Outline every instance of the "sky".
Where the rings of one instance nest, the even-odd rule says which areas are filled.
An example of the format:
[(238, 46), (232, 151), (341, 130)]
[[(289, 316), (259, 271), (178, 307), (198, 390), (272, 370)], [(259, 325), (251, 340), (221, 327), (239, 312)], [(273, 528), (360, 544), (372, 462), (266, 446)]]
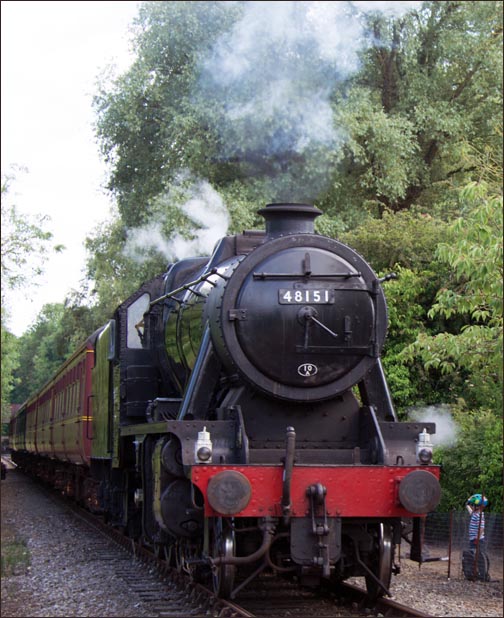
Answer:
[[(98, 224), (109, 217), (112, 202), (103, 188), (106, 178), (106, 166), (100, 156), (92, 125), (95, 118), (92, 106), (92, 96), (97, 93), (96, 80), (107, 66), (114, 64), (119, 72), (125, 70), (131, 61), (128, 29), (137, 13), (139, 1), (46, 1), (1, 0), (1, 176), (14, 174), (15, 178), (10, 184), (9, 203), (14, 203), (20, 213), (47, 215), (51, 218), (45, 228), (53, 233), (53, 243), (64, 244), (66, 249), (62, 254), (54, 254), (45, 266), (43, 276), (38, 279), (39, 286), (30, 286), (7, 297), (11, 315), (8, 322), (9, 329), (18, 337), (28, 328), (46, 303), (61, 302), (72, 288), (78, 288), (85, 263), (84, 239)], [(16, 166), (28, 171), (15, 171)]]

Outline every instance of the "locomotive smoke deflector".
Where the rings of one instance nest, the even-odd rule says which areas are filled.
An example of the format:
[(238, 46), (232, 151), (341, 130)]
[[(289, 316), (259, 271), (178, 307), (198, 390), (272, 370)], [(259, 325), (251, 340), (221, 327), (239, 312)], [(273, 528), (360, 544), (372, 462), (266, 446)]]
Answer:
[(257, 212), (266, 219), (266, 234), (267, 238), (273, 238), (290, 234), (301, 233), (314, 234), (314, 219), (323, 213), (321, 211), (310, 204), (301, 204), (279, 203), (277, 204), (269, 204)]

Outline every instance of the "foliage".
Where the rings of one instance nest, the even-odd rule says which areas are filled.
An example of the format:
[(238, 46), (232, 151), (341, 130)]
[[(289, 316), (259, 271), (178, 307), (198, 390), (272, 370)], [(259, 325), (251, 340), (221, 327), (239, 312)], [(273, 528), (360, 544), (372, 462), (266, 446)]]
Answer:
[(397, 278), (383, 282), (388, 307), (389, 329), (383, 352), (383, 363), (392, 396), (400, 417), (404, 416), (404, 409), (410, 405), (422, 403), (426, 396), (432, 397), (432, 393), (446, 390), (438, 388), (440, 376), (426, 371), (421, 364), (408, 365), (401, 357), (403, 349), (415, 341), (419, 333), (424, 332), (428, 321), (427, 313), (434, 300), (436, 292), (446, 274), (446, 269), (432, 261), (437, 243), (443, 238), (446, 225), (443, 221), (414, 209), (407, 211), (394, 212), (386, 210), (381, 219), (368, 218), (365, 224), (352, 231), (342, 234), (341, 239), (365, 256), (381, 277), (394, 273)]
[[(475, 173), (465, 155), (468, 142), (496, 153), (501, 151), (498, 126), (502, 104), (502, 2), (424, 2), (422, 8), (399, 19), (386, 18), (375, 12), (355, 17), (367, 21), (367, 37), (373, 41), (361, 55), (361, 69), (345, 80), (339, 63), (324, 61), (316, 45), (300, 36), (266, 40), (258, 38), (251, 50), (246, 34), (255, 26), (248, 3), (199, 2), (169, 2), (143, 3), (136, 25), (135, 47), (138, 58), (129, 71), (112, 83), (103, 81), (95, 102), (98, 135), (104, 156), (111, 166), (110, 188), (117, 197), (121, 219), (127, 226), (144, 224), (151, 214), (153, 198), (166, 193), (181, 169), (209, 180), (219, 192), (238, 182), (251, 207), (288, 195), (298, 202), (310, 197), (331, 218), (350, 228), (360, 223), (367, 214), (381, 215), (385, 209), (404, 210), (419, 202), (428, 213), (447, 216), (453, 206), (447, 196), (452, 184), (466, 183)], [(326, 108), (316, 102), (316, 94), (329, 89), (334, 118), (323, 116), (325, 144), (313, 125), (305, 136), (300, 131), (310, 107), (319, 109), (320, 122)], [(229, 50), (219, 78), (210, 76), (210, 68)], [(253, 59), (264, 58), (264, 65), (254, 72), (244, 50), (254, 51)], [(242, 40), (235, 36), (241, 27)], [(241, 80), (244, 65), (249, 69)]]
[(122, 222), (128, 226), (139, 226), (148, 219), (152, 198), (165, 192), (170, 183), (180, 171), (187, 168), (197, 175), (204, 162), (209, 163), (215, 150), (215, 136), (208, 130), (208, 119), (199, 117), (200, 111), (191, 95), (198, 76), (198, 58), (226, 28), (238, 8), (217, 2), (151, 2), (142, 4), (137, 21), (136, 38), (137, 60), (128, 72), (111, 85), (104, 83), (95, 99), (95, 108), (98, 116), (97, 131), (105, 158), (111, 165), (110, 187), (116, 196)]
[[(1, 196), (1, 341), (1, 359), (2, 367), (1, 394), (2, 422), (10, 419), (11, 392), (15, 382), (14, 373), (18, 363), (18, 343), (15, 337), (8, 331), (8, 321), (9, 317), (7, 303), (9, 290), (35, 284), (36, 278), (42, 272), (52, 234), (44, 228), (47, 223), (48, 217), (38, 216), (31, 217), (25, 214), (21, 214), (12, 202), (9, 192), (11, 184), (15, 177), (11, 175), (2, 175)], [(60, 245), (53, 248), (59, 252), (64, 248)], [(30, 260), (34, 255), (38, 256), (36, 260)]]
[(94, 236), (86, 239), (86, 246), (89, 256), (87, 267), (88, 276), (90, 283), (83, 293), (87, 293), (89, 298), (94, 301), (94, 310), (103, 323), (110, 317), (115, 308), (136, 289), (145, 280), (150, 278), (149, 270), (153, 270), (157, 273), (163, 272), (164, 264), (158, 259), (153, 267), (152, 261), (141, 264), (130, 258), (125, 254), (125, 247), (127, 239), (127, 232), (124, 225), (118, 219), (102, 225), (96, 229)]
[(386, 209), (380, 219), (368, 217), (364, 223), (355, 229), (341, 235), (341, 240), (347, 243), (366, 257), (376, 271), (382, 271), (388, 269), (393, 269), (396, 264), (400, 264), (404, 268), (412, 268), (419, 270), (426, 268), (430, 268), (437, 245), (444, 237), (446, 225), (444, 221), (430, 215), (415, 208), (411, 210), (396, 212)]
[[(446, 232), (446, 239), (437, 246), (436, 261), (450, 269), (451, 277), (446, 276), (428, 312), (430, 320), (419, 330), (415, 339), (397, 357), (400, 362), (409, 363), (413, 371), (419, 365), (418, 359), (429, 383), (435, 383), (429, 403), (435, 401), (438, 392), (442, 392), (446, 402), (451, 403), (452, 414), (460, 429), (456, 446), (437, 449), (436, 462), (443, 465), (443, 495), (440, 510), (458, 509), (463, 498), (477, 491), (485, 493), (490, 499), (492, 510), (499, 512), (502, 508), (502, 238), (502, 196), (494, 194), (498, 184), (482, 182), (469, 184), (460, 191), (461, 216), (451, 223)], [(480, 168), (485, 176), (492, 178), (494, 174)]]
[(488, 194), (488, 189), (485, 183), (467, 185), (461, 192), (461, 204), (464, 214), (451, 224), (446, 242), (440, 243), (437, 252), (438, 261), (449, 265), (453, 273), (453, 280), (440, 290), (428, 316), (432, 318), (441, 317), (451, 321), (455, 316), (464, 320), (457, 332), (441, 332), (437, 334), (420, 333), (417, 339), (404, 353), (404, 359), (420, 358), (426, 369), (432, 368), (440, 370), (444, 375), (462, 371), (468, 374), (468, 388), (476, 405), (494, 406), (502, 411), (502, 364), (503, 322), (502, 318), (503, 252), (502, 242), (503, 224), (502, 197)]
[(87, 337), (93, 332), (94, 328), (92, 311), (84, 307), (72, 307), (57, 303), (44, 305), (34, 324), (19, 339), (19, 366), (14, 373), (16, 380), (12, 393), (12, 400), (22, 404), (32, 393), (45, 384), (61, 365)]
[(441, 483), (442, 487), (442, 496), (438, 511), (461, 510), (464, 505), (464, 500), (474, 493), (482, 493), (489, 498), (488, 510), (501, 514), (503, 506), (502, 467), (503, 460), (502, 443), (503, 422), (501, 416), (490, 410), (481, 409), (476, 412), (468, 409), (461, 403), (452, 407), (453, 415), (459, 429), (457, 444), (452, 447), (435, 447), (435, 463), (442, 465)]
[(385, 288), (389, 319), (389, 329), (383, 355), (383, 364), (395, 405), (401, 408), (417, 401), (425, 385), (425, 376), (419, 367), (410, 368), (398, 361), (398, 355), (405, 346), (416, 338), (425, 318), (425, 309), (420, 303), (426, 284), (428, 273), (421, 273), (396, 265), (395, 269), (398, 278), (384, 283)]
[[(336, 106), (336, 119), (347, 128), (348, 138), (345, 143), (346, 160), (342, 165), (347, 167), (346, 172), (357, 182), (358, 198), (379, 204), (379, 214), (388, 206), (398, 210), (396, 204), (404, 198), (410, 186), (419, 181), (418, 159), (421, 151), (416, 132), (417, 127), (407, 115), (392, 114), (383, 108), (379, 95), (368, 88), (354, 86)], [(344, 189), (348, 192), (346, 183)]]
[(453, 213), (454, 204), (449, 195), (451, 189), (476, 179), (479, 172), (469, 150), (476, 148), (502, 164), (502, 2), (424, 2), (421, 10), (412, 12), (398, 20), (387, 20), (377, 14), (369, 16), (369, 30), (375, 42), (362, 55), (362, 68), (351, 81), (333, 94), (336, 123), (347, 131), (343, 160), (333, 174), (333, 185), (320, 202), (325, 211), (344, 218), (350, 226), (355, 225), (357, 212), (363, 205), (370, 214), (380, 215), (386, 208), (396, 211), (408, 209), (415, 203), (430, 214), (445, 218)]
[(15, 383), (14, 373), (19, 364), (18, 355), (19, 353), (17, 339), (13, 334), (9, 332), (4, 324), (3, 314), (4, 310), (2, 306), (1, 337), (1, 419), (3, 423), (10, 421), (11, 411), (10, 405), (12, 400), (11, 395), (12, 389)]
[[(1, 230), (1, 253), (2, 295), (9, 289), (19, 288), (29, 282), (32, 283), (32, 279), (43, 272), (43, 262), (47, 259), (48, 243), (52, 237), (52, 233), (44, 229), (49, 219), (46, 215), (30, 216), (19, 212), (16, 206), (8, 201), (8, 195), (13, 176), (3, 176), (1, 190), (2, 197), (1, 210), (2, 225)], [(28, 259), (36, 253), (38, 259), (34, 262)], [(60, 245), (56, 245), (53, 250), (60, 251), (64, 248)]]

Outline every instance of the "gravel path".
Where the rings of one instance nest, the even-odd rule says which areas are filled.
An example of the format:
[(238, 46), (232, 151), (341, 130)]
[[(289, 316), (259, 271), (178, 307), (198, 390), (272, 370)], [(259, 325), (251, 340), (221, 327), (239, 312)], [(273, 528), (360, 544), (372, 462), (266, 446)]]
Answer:
[[(87, 536), (84, 528), (69, 511), (53, 502), (35, 487), (33, 482), (17, 472), (8, 472), (6, 480), (1, 481), (1, 525), (2, 555), (13, 540), (25, 541), (31, 562), (2, 577), (1, 586), (1, 618), (34, 617), (139, 617), (150, 616), (149, 605), (133, 592), (121, 578), (113, 575), (110, 561), (104, 559), (107, 541)], [(459, 563), (453, 562), (451, 566), (451, 579), (447, 580), (447, 562), (424, 563), (420, 570), (417, 564), (403, 558), (401, 562), (401, 574), (393, 578), (391, 589), (394, 599), (435, 616), (494, 617), (503, 615), (502, 556), (492, 558), (491, 567), (492, 582), (471, 582), (464, 580)], [(124, 560), (131, 562), (127, 555)]]
[(104, 554), (117, 555), (106, 539), (89, 536), (85, 525), (79, 522), (71, 512), (53, 502), (35, 487), (32, 481), (17, 472), (8, 472), (6, 479), (1, 482), (1, 525), (2, 555), (6, 552), (8, 545), (14, 540), (26, 542), (30, 557), (30, 566), (22, 565), (9, 575), (2, 575), (1, 588), (1, 618), (32, 617), (137, 617), (149, 616), (148, 606), (131, 592), (125, 582), (111, 573), (110, 560), (104, 560)]

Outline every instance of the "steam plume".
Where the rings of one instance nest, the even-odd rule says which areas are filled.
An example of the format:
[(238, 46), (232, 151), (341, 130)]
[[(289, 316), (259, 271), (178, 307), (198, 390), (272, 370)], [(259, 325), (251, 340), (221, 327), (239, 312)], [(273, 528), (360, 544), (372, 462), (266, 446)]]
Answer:
[[(179, 234), (170, 239), (164, 234), (163, 229), (166, 222), (159, 218), (140, 228), (128, 230), (125, 251), (127, 256), (140, 262), (145, 261), (152, 252), (157, 252), (164, 256), (169, 262), (195, 255), (209, 255), (212, 251), (216, 242), (226, 234), (229, 224), (229, 215), (221, 196), (215, 191), (207, 181), (197, 181), (185, 190), (187, 198), (180, 208), (192, 221), (195, 229), (193, 238), (188, 239)], [(169, 196), (164, 198), (169, 202)], [(181, 182), (187, 178), (182, 177)]]
[(455, 446), (458, 436), (459, 431), (447, 405), (440, 404), (424, 407), (410, 408), (410, 418), (415, 421), (420, 422), (436, 422), (436, 432), (431, 438), (434, 445), (449, 447)]
[(417, 2), (308, 2), (291, 1), (273, 2), (253, 1), (245, 3), (243, 17), (230, 32), (220, 39), (202, 66), (199, 95), (215, 103), (217, 126), (223, 141), (222, 158), (263, 166), (262, 172), (274, 176), (288, 175), (296, 193), (310, 181), (316, 186), (325, 180), (331, 159), (345, 140), (345, 130), (334, 125), (331, 99), (336, 83), (345, 79), (359, 68), (359, 52), (371, 42), (366, 39), (363, 18), (367, 13), (377, 12), (396, 17), (423, 3)]

